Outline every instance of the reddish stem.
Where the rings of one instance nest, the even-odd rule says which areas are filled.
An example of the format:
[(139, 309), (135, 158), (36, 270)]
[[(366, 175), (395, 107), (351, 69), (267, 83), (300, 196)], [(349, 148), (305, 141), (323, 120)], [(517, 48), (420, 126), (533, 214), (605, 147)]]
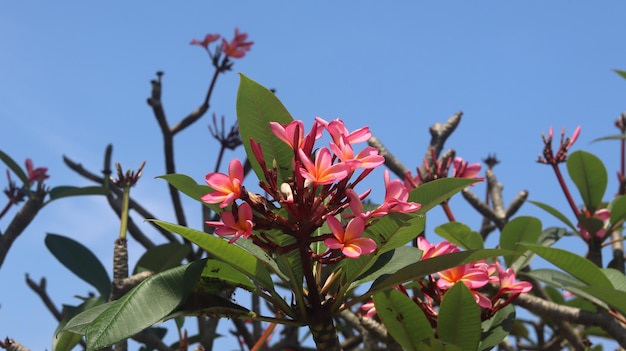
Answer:
[(573, 211), (576, 217), (578, 217), (581, 213), (578, 207), (574, 201), (565, 182), (562, 174), (558, 166), (558, 164), (552, 164), (553, 169), (556, 175), (560, 185)]
[(447, 217), (450, 222), (456, 222), (455, 218), (449, 206), (448, 201), (445, 201), (441, 203), (441, 205)]

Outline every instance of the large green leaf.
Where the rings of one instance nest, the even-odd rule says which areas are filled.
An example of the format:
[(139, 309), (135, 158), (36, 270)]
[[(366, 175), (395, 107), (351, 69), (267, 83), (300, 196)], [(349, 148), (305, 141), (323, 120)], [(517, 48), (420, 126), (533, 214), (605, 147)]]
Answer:
[(493, 249), (481, 249), (476, 250), (457, 252), (443, 255), (416, 262), (405, 267), (392, 274), (383, 276), (375, 280), (371, 287), (363, 296), (369, 296), (379, 292), (409, 281), (415, 280), (440, 271), (483, 259), (506, 255), (514, 255), (515, 253), (509, 250)]
[(583, 202), (587, 210), (593, 213), (597, 210), (601, 202), (607, 187), (608, 178), (605, 166), (601, 160), (593, 154), (580, 150), (574, 152), (567, 157), (567, 167), (570, 177), (577, 187), (583, 200)]
[(250, 144), (251, 138), (261, 145), (264, 155), (266, 165), (270, 168), (276, 163), (278, 175), (278, 184), (284, 182), (287, 178), (292, 176), (291, 162), (294, 156), (294, 151), (285, 143), (276, 137), (271, 131), (269, 122), (275, 122), (285, 125), (291, 123), (293, 119), (287, 110), (276, 96), (271, 91), (240, 73), (240, 82), (236, 104), (238, 123), (242, 141), (253, 169), (259, 179), (265, 179), (261, 168), (252, 151)]
[(626, 71), (621, 70), (617, 69), (614, 69), (614, 73), (615, 72), (623, 78), (626, 79)]
[(435, 337), (430, 324), (423, 312), (417, 304), (406, 295), (395, 289), (392, 289), (387, 291), (378, 293), (373, 296), (374, 303), (377, 313), (390, 335), (402, 346), (404, 350), (418, 350), (421, 341)]
[[(523, 242), (536, 243), (541, 233), (542, 225), (539, 219), (532, 217), (523, 216), (515, 218), (506, 224), (502, 230), (500, 237), (500, 248), (517, 251), (524, 254), (525, 259), (519, 263), (519, 267), (515, 267), (514, 270), (517, 271), (529, 262), (532, 257), (529, 252), (524, 252), (528, 250), (518, 245)], [(509, 267), (518, 258), (516, 257), (505, 257), (505, 262)]]
[(202, 202), (204, 205), (210, 208), (216, 213), (219, 213), (223, 211), (219, 208), (219, 204), (210, 204), (201, 201), (201, 197), (213, 191), (208, 185), (198, 184), (190, 177), (186, 175), (180, 174), (166, 174), (157, 177), (165, 180), (171, 185), (175, 188), (191, 198), (198, 201)]
[(50, 198), (49, 202), (60, 198), (73, 196), (92, 195), (106, 195), (108, 192), (106, 188), (102, 186), (89, 186), (85, 187), (63, 186), (58, 186), (51, 189), (49, 193)]
[(257, 258), (236, 245), (230, 244), (223, 239), (206, 233), (183, 226), (158, 220), (153, 222), (165, 229), (178, 234), (182, 236), (204, 249), (213, 257), (227, 263), (256, 282), (262, 287), (268, 291), (274, 291), (273, 283), (269, 272), (266, 267)]
[(626, 135), (624, 134), (616, 134), (618, 135), (614, 135), (597, 138), (591, 141), (593, 142), (611, 140), (621, 140), (626, 139)]
[(619, 196), (612, 200), (608, 207), (610, 211), (610, 223), (615, 225), (618, 221), (626, 219), (626, 196), (621, 195), (623, 196)]
[[(209, 259), (202, 273), (202, 279), (213, 282), (218, 280), (221, 285), (227, 285), (240, 287), (252, 292), (258, 291), (256, 286), (247, 276), (226, 263), (215, 259)], [(214, 291), (207, 291), (210, 293), (219, 293), (221, 289)]]
[(78, 314), (71, 319), (67, 323), (62, 329), (62, 331), (67, 331), (78, 334), (83, 335), (87, 332), (87, 330), (94, 320), (97, 318), (113, 304), (118, 301), (114, 301), (92, 307)]
[(374, 280), (384, 275), (395, 273), (400, 269), (405, 267), (420, 260), (422, 255), (422, 251), (412, 246), (403, 246), (378, 256), (376, 260), (372, 266), (352, 283), (351, 289), (363, 284)]
[(421, 208), (416, 212), (419, 214), (423, 214), (434, 207), (440, 204), (468, 186), (477, 182), (475, 179), (459, 178), (441, 178), (421, 185), (410, 192), (408, 201), (416, 202), (421, 204)]
[(472, 231), (470, 227), (460, 222), (449, 222), (435, 228), (434, 231), (440, 236), (450, 242), (462, 248), (467, 250), (480, 249), (484, 248), (482, 236), (478, 232)]
[(104, 267), (95, 255), (87, 248), (75, 240), (60, 235), (48, 233), (45, 239), (45, 243), (50, 252), (68, 269), (82, 279), (97, 289), (98, 293), (103, 297), (108, 298), (111, 287), (111, 281)]
[(29, 184), (29, 180), (27, 175), (17, 163), (7, 154), (0, 150), (0, 160), (5, 163), (14, 174), (16, 174), (23, 184), (27, 185)]
[(509, 304), (496, 312), (496, 314), (489, 319), (482, 322), (482, 334), (480, 343), (478, 349), (480, 351), (487, 351), (492, 349), (505, 339), (513, 328), (515, 320), (515, 308), (513, 304)]
[(608, 289), (603, 287), (595, 286), (580, 286), (579, 289), (605, 302), (614, 308), (622, 314), (626, 314), (626, 292), (613, 289)]
[(617, 270), (612, 268), (605, 268), (607, 269), (602, 269), (602, 270), (610, 281), (615, 289), (618, 290), (626, 292), (626, 277), (624, 274)]
[(545, 283), (550, 286), (557, 288), (566, 290), (578, 296), (588, 300), (602, 307), (606, 308), (606, 304), (593, 296), (579, 289), (580, 286), (584, 286), (585, 283), (563, 272), (551, 269), (534, 269), (534, 270), (522, 273)]
[(602, 270), (587, 259), (578, 255), (562, 249), (548, 247), (532, 244), (522, 243), (520, 245), (532, 251), (574, 277), (589, 285), (602, 287), (613, 288), (613, 286)]
[(447, 291), (443, 297), (439, 311), (437, 329), (440, 340), (448, 344), (452, 344), (458, 346), (465, 351), (473, 351), (477, 349), (481, 336), (481, 329), (480, 308), (476, 303), (471, 292), (463, 282), (459, 282)]
[(529, 201), (530, 203), (535, 205), (539, 207), (552, 215), (563, 222), (565, 224), (574, 231), (578, 231), (578, 230), (570, 220), (558, 210), (547, 204), (535, 201)]
[(62, 318), (54, 334), (52, 342), (52, 351), (71, 351), (82, 339), (82, 334), (75, 333), (70, 331), (63, 331), (66, 325), (72, 318), (86, 310), (104, 303), (104, 299), (101, 297), (95, 297), (85, 300), (80, 306), (74, 306), (64, 305)]
[(183, 260), (188, 255), (192, 248), (188, 245), (177, 243), (167, 243), (153, 247), (144, 252), (144, 253), (137, 262), (135, 266), (134, 273), (138, 273), (144, 271), (160, 272), (180, 265)]
[(148, 278), (118, 300), (110, 304), (87, 328), (85, 335), (88, 350), (96, 350), (127, 338), (147, 328), (160, 321), (178, 307), (187, 297), (198, 281), (206, 262), (202, 260), (159, 273)]

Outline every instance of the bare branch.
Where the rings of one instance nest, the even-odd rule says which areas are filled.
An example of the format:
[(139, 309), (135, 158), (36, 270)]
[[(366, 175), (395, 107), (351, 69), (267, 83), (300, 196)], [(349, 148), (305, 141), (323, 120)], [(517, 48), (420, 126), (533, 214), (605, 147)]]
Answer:
[(15, 215), (5, 231), (4, 234), (0, 234), (0, 267), (1, 267), (13, 243), (32, 221), (43, 206), (44, 197), (46, 196), (46, 192), (44, 188), (38, 189), (32, 194), (26, 202)]
[[(425, 162), (430, 165), (434, 164), (435, 161), (432, 157), (432, 150), (434, 150), (435, 156), (438, 157), (442, 150), (447, 139), (454, 131), (460, 122), (463, 113), (460, 111), (449, 118), (446, 122), (442, 124), (438, 122), (431, 126), (429, 130), (431, 135), (431, 140), (424, 157)], [(420, 171), (423, 175), (426, 171), (426, 170), (423, 164), (420, 167)]]
[(613, 317), (605, 312), (591, 312), (572, 307), (561, 305), (527, 294), (522, 294), (513, 302), (520, 306), (541, 316), (551, 318), (556, 321), (563, 321), (590, 326), (598, 326), (604, 330), (619, 343), (622, 348), (626, 348), (626, 326), (620, 323)]
[(47, 293), (46, 288), (46, 279), (42, 277), (39, 284), (38, 284), (31, 280), (28, 274), (26, 274), (26, 282), (29, 287), (38, 295), (49, 311), (50, 311), (57, 321), (60, 321), (62, 317), (62, 313), (58, 310)]
[(0, 346), (8, 351), (29, 351), (31, 350), (20, 343), (14, 340), (7, 337), (8, 338), (5, 338), (4, 342), (0, 340)]
[(368, 144), (373, 147), (377, 148), (379, 150), (379, 154), (385, 158), (385, 165), (397, 176), (403, 180), (409, 171), (407, 167), (402, 164), (390, 151), (385, 148), (385, 147), (379, 139), (372, 135), (368, 140)]

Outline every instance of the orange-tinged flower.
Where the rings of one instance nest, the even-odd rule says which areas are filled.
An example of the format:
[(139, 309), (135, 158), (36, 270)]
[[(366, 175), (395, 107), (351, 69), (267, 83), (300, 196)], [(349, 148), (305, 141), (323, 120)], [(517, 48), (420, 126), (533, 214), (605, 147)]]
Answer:
[(207, 221), (206, 224), (210, 226), (216, 227), (215, 234), (222, 236), (234, 235), (228, 242), (232, 243), (242, 236), (245, 238), (249, 238), (252, 233), (253, 225), (253, 215), (252, 210), (249, 204), (244, 202), (237, 208), (237, 218), (236, 220), (232, 212), (228, 211), (222, 213), (221, 216), (222, 222), (212, 221)]
[(216, 41), (220, 38), (220, 34), (207, 34), (202, 41), (199, 40), (194, 38), (190, 43), (190, 45), (198, 45), (203, 47), (206, 49), (208, 49), (209, 44)]
[(339, 220), (332, 216), (327, 216), (326, 220), (330, 229), (334, 236), (334, 237), (325, 239), (324, 244), (331, 249), (340, 249), (345, 256), (351, 258), (357, 258), (362, 255), (371, 253), (376, 250), (376, 244), (371, 238), (362, 238), (361, 236), (365, 227), (363, 219), (360, 217), (353, 218), (347, 225), (345, 229), (344, 228)]
[(362, 168), (367, 169), (376, 168), (384, 163), (384, 157), (378, 154), (378, 150), (374, 147), (368, 146), (356, 155), (355, 156), (354, 151), (346, 136), (342, 135), (337, 141), (337, 143), (330, 143), (330, 147), (335, 155), (342, 161), (349, 165), (353, 169)]
[(208, 173), (205, 178), (206, 183), (215, 190), (215, 191), (205, 195), (201, 198), (203, 202), (212, 203), (221, 203), (219, 207), (223, 208), (232, 204), (234, 200), (240, 197), (242, 189), (242, 184), (244, 176), (243, 167), (240, 161), (235, 158), (229, 163), (229, 174), (227, 175), (220, 173)]
[(500, 284), (499, 294), (508, 294), (506, 293), (517, 294), (526, 293), (532, 290), (532, 283), (524, 281), (516, 282), (515, 272), (510, 268), (505, 269), (507, 270), (502, 269), (499, 263), (496, 263), (499, 279), (499, 286)]
[(437, 273), (440, 278), (437, 282), (437, 286), (441, 289), (448, 289), (461, 280), (469, 289), (477, 289), (486, 285), (489, 281), (489, 277), (487, 269), (483, 266), (475, 266), (474, 264), (470, 263), (451, 268)]
[(388, 206), (390, 212), (407, 213), (416, 211), (421, 208), (421, 204), (411, 202), (407, 202), (409, 195), (409, 191), (400, 180), (390, 180), (389, 172), (385, 169), (384, 174), (384, 182), (386, 191), (384, 203)]
[(229, 42), (222, 38), (222, 43), (223, 51), (226, 56), (234, 58), (240, 58), (244, 57), (246, 52), (249, 51), (254, 42), (246, 41), (249, 34), (245, 33), (241, 33), (237, 27), (235, 30), (235, 37)]
[(339, 181), (347, 177), (351, 167), (343, 163), (332, 164), (332, 158), (330, 152), (327, 148), (321, 148), (317, 153), (314, 164), (309, 158), (301, 149), (298, 150), (300, 158), (304, 168), (300, 168), (301, 175), (306, 179), (305, 183), (309, 184), (312, 183), (320, 185), (330, 184), (336, 181)]

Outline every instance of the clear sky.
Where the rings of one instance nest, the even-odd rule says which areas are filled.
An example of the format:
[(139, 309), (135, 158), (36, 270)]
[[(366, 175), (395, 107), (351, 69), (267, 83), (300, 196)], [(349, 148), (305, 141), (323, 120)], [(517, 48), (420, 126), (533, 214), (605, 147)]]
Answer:
[[(131, 194), (162, 219), (174, 220), (164, 181), (153, 178), (164, 173), (161, 137), (147, 100), (156, 70), (165, 71), (163, 101), (171, 125), (200, 105), (213, 70), (203, 49), (188, 45), (191, 39), (217, 32), (231, 39), (235, 26), (248, 33), (255, 43), (248, 55), (235, 63), (234, 71), (220, 76), (209, 113), (196, 126), (178, 135), (175, 141), (178, 170), (200, 181), (215, 165), (217, 143), (210, 138), (207, 127), (213, 112), (234, 122), (238, 71), (273, 89), (293, 115), (309, 126), (316, 115), (329, 120), (340, 116), (352, 130), (367, 124), (375, 135), (412, 170), (420, 163), (429, 140), (428, 127), (459, 111), (465, 112), (461, 125), (446, 145), (471, 162), (478, 162), (492, 152), (503, 162), (494, 171), (505, 187), (505, 203), (521, 190), (528, 189), (532, 198), (569, 211), (549, 168), (535, 162), (542, 149), (541, 136), (550, 126), (570, 132), (582, 125), (582, 134), (574, 149), (584, 148), (606, 160), (610, 180), (607, 201), (617, 189), (618, 150), (616, 142), (590, 143), (595, 138), (618, 133), (612, 123), (626, 107), (626, 82), (611, 70), (626, 69), (625, 22), (626, 3), (621, 1), (583, 2), (559, 1), (503, 2), (419, 1), (301, 2), (255, 1), (119, 2), (25, 2), (10, 0), (0, 2), (0, 148), (21, 163), (28, 157), (49, 169), (48, 185), (92, 185), (62, 164), (63, 154), (93, 171), (101, 170), (103, 152), (108, 143), (114, 144), (113, 159), (128, 168), (147, 162), (143, 178)], [(24, 281), (26, 272), (34, 279), (47, 278), (49, 293), (57, 305), (79, 303), (74, 297), (94, 290), (64, 269), (46, 249), (43, 242), (46, 232), (71, 236), (93, 250), (108, 266), (119, 222), (102, 197), (87, 197), (55, 202), (46, 207), (14, 245), (0, 272), (0, 337), (11, 336), (35, 350), (49, 349), (56, 323)], [(477, 229), (481, 220), (458, 198), (451, 203), (458, 219)], [(519, 214), (541, 216), (545, 227), (559, 224), (528, 203)], [(372, 175), (373, 199), (382, 198), (382, 172)], [(192, 227), (201, 228), (197, 205), (190, 202), (188, 212)], [(440, 208), (433, 209), (429, 229), (443, 221)], [(4, 229), (16, 209), (0, 221), (0, 230)], [(137, 259), (141, 251), (131, 242), (131, 258)], [(484, 185), (474, 189), (482, 198)], [(240, 150), (225, 157), (242, 157)], [(575, 238), (561, 244), (575, 245)]]

